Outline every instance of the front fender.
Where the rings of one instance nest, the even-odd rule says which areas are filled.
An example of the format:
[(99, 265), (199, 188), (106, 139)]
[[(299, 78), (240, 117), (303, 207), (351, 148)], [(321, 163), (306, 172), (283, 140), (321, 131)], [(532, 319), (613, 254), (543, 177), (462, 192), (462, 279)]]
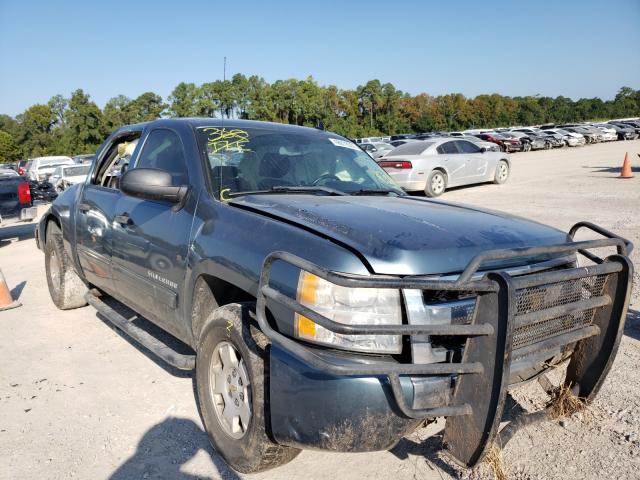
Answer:
[(60, 194), (45, 213), (42, 216), (37, 227), (37, 231), (36, 235), (38, 246), (41, 250), (45, 250), (47, 234), (47, 228), (50, 222), (56, 222), (61, 229), (63, 238), (63, 246), (67, 255), (71, 260), (74, 268), (80, 277), (84, 279), (78, 260), (76, 253), (75, 244), (76, 235), (75, 228), (75, 215), (77, 210), (76, 205), (79, 198), (82, 185), (74, 185)]
[[(190, 323), (196, 280), (204, 274), (222, 280), (256, 298), (260, 275), (265, 258), (275, 250), (285, 250), (336, 271), (363, 274), (370, 273), (356, 254), (345, 247), (293, 224), (242, 208), (207, 199), (199, 203), (194, 221), (192, 241), (189, 250), (182, 306), (182, 316)], [(284, 292), (295, 297), (300, 270), (290, 265), (281, 263), (274, 266), (272, 281)], [(293, 334), (293, 313), (279, 305), (268, 305), (278, 328), (284, 334)], [(191, 324), (186, 330), (191, 331)]]

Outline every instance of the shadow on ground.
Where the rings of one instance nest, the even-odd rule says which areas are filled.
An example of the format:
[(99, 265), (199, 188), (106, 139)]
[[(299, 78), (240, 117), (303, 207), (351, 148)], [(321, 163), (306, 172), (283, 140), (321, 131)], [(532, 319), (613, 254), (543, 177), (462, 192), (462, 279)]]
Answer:
[(629, 337), (640, 340), (640, 311), (631, 309), (629, 309), (624, 329), (624, 334)]
[(429, 437), (422, 441), (417, 441), (404, 437), (400, 441), (390, 452), (399, 459), (404, 460), (408, 459), (409, 455), (416, 456), (422, 456), (434, 469), (439, 470), (455, 478), (458, 478), (458, 471), (449, 461), (445, 460), (442, 450), (442, 432)]
[[(410, 455), (417, 456), (421, 456), (435, 469), (445, 473), (454, 478), (459, 478), (462, 471), (461, 467), (456, 466), (453, 460), (449, 458), (443, 449), (443, 431), (431, 436), (422, 441), (417, 441), (407, 438), (402, 438), (398, 444), (391, 451), (396, 457), (402, 460), (406, 460)], [(502, 422), (510, 422), (527, 412), (522, 407), (510, 394), (507, 394), (502, 418)]]
[(0, 246), (6, 246), (12, 241), (20, 241), (32, 239), (35, 237), (35, 233), (36, 223), (28, 223), (26, 224), (15, 224), (4, 226), (0, 228)]
[[(592, 173), (613, 173), (617, 176), (621, 173), (621, 168), (622, 162), (619, 166), (609, 167), (598, 167), (586, 166), (582, 168), (588, 168), (592, 170)], [(632, 164), (631, 170), (635, 173), (640, 173), (640, 166), (633, 166)]]
[(11, 297), (15, 300), (19, 300), (21, 294), (25, 287), (27, 282), (26, 281), (22, 281), (12, 289), (11, 290)]
[[(224, 480), (239, 480), (239, 476), (232, 470), (225, 463), (212, 448), (207, 435), (196, 423), (189, 419), (183, 418), (170, 417), (148, 430), (141, 439), (134, 454), (121, 465), (108, 479), (113, 480), (150, 479), (188, 480), (220, 478)], [(192, 459), (199, 451), (204, 451), (208, 455), (218, 471), (211, 472), (213, 476), (202, 477), (190, 474), (181, 470), (182, 466)]]

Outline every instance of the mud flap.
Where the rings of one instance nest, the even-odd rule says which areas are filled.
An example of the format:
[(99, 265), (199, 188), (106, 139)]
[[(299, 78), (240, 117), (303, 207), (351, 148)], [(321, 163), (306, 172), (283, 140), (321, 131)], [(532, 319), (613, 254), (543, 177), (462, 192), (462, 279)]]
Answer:
[(578, 342), (567, 369), (565, 385), (571, 389), (575, 395), (589, 402), (594, 399), (609, 371), (615, 358), (622, 335), (627, 314), (632, 284), (633, 266), (627, 257), (620, 255), (611, 255), (605, 262), (616, 262), (622, 264), (622, 270), (615, 274), (610, 274), (606, 281), (603, 293), (609, 296), (612, 300), (610, 304), (597, 310), (592, 323), (600, 328), (600, 334), (585, 339)]
[(493, 326), (495, 335), (468, 338), (462, 362), (481, 362), (484, 368), (484, 374), (460, 375), (453, 394), (452, 404), (472, 404), (472, 413), (468, 415), (455, 416), (447, 418), (444, 433), (444, 447), (455, 461), (466, 467), (471, 467), (480, 462), (497, 435), (502, 415), (507, 392), (511, 360), (513, 323), (512, 300), (513, 291), (508, 275), (501, 273), (490, 273), (487, 278), (499, 284), (498, 292), (486, 293), (478, 297), (475, 323), (488, 323)]

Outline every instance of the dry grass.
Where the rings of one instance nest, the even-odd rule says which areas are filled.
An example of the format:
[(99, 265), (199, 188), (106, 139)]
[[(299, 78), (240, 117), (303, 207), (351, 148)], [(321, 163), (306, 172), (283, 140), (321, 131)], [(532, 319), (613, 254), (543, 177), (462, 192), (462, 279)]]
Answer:
[(494, 443), (489, 449), (483, 461), (483, 463), (491, 469), (496, 480), (508, 480), (507, 470), (505, 466), (503, 453), (501, 448)]
[(582, 412), (582, 417), (585, 421), (591, 418), (589, 410), (586, 408), (586, 404), (584, 400), (574, 395), (570, 388), (564, 385), (560, 385), (550, 393), (551, 397), (547, 406), (549, 410), (551, 418), (555, 420), (557, 419), (570, 417), (576, 413)]

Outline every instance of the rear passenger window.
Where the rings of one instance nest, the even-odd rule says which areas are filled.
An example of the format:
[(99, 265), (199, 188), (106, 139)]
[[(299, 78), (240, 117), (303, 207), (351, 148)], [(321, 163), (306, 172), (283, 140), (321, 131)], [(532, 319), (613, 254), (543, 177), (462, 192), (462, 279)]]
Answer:
[(455, 154), (459, 153), (454, 141), (452, 141), (444, 143), (437, 148), (438, 153), (441, 154)]
[(172, 181), (173, 185), (184, 185), (188, 183), (188, 176), (185, 157), (182, 143), (179, 137), (175, 132), (165, 129), (156, 129), (151, 132), (145, 141), (140, 155), (136, 163), (135, 168), (153, 168), (162, 170), (168, 172), (172, 177)]
[(466, 141), (459, 141), (455, 143), (457, 143), (458, 149), (461, 153), (465, 153), (469, 154), (474, 153), (478, 153), (480, 152), (480, 148), (476, 145), (470, 142)]

